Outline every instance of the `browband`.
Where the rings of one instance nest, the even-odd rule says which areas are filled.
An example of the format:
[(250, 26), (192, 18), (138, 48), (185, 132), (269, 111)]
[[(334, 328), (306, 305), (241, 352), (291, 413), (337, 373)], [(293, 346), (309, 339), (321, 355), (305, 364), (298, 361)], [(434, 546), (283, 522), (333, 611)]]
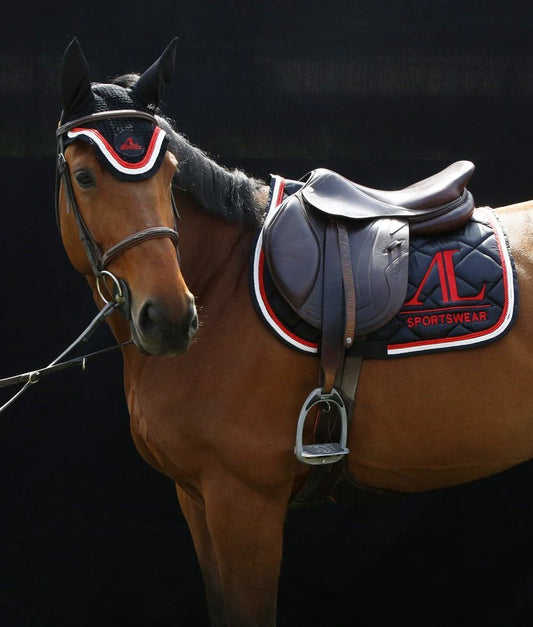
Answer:
[(58, 138), (73, 128), (90, 122), (119, 118), (142, 118), (150, 121), (157, 126), (159, 126), (158, 122), (155, 116), (143, 111), (131, 109), (121, 109), (123, 110), (105, 111), (99, 112), (84, 116), (60, 125), (56, 131), (56, 137)]

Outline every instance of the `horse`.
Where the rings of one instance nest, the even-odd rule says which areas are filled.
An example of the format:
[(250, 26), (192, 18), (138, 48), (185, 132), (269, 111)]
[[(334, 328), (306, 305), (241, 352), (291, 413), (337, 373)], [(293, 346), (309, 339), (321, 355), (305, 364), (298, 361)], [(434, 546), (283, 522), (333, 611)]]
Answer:
[[(124, 384), (133, 441), (143, 460), (175, 482), (178, 501), (189, 528), (203, 577), (211, 625), (274, 626), (286, 511), (313, 470), (294, 455), (296, 423), (304, 399), (316, 385), (318, 361), (315, 354), (304, 354), (276, 338), (257, 313), (249, 288), (250, 252), (257, 241), (271, 193), (269, 184), (239, 170), (226, 169), (184, 138), (161, 110), (162, 98), (174, 72), (176, 40), (142, 73), (125, 74), (108, 83), (91, 82), (89, 66), (76, 38), (64, 52), (61, 77), (62, 112), (56, 134), (58, 139), (56, 216), (66, 254), (74, 268), (86, 278), (98, 310), (111, 302), (117, 304), (106, 319), (122, 351)], [(533, 251), (533, 202), (495, 208), (513, 255), (521, 309), (510, 331), (489, 344), (435, 353), (417, 353), (398, 359), (363, 359), (347, 435), (346, 480), (354, 489), (403, 495), (459, 485), (498, 473), (533, 458), (532, 373)], [(303, 438), (308, 442), (310, 426), (306, 425)]]

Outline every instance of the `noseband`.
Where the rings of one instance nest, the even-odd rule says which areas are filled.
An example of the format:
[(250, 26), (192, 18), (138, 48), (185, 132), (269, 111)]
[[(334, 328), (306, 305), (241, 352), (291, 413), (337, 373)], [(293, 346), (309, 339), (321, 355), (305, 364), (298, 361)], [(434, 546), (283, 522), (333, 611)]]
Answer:
[[(172, 240), (178, 253), (178, 235), (177, 228), (172, 229), (164, 226), (158, 226), (145, 229), (132, 234), (103, 252), (98, 245), (82, 217), (77, 204), (73, 188), (68, 165), (64, 153), (64, 136), (71, 129), (88, 123), (104, 119), (127, 118), (141, 118), (146, 119), (159, 126), (156, 117), (146, 112), (126, 109), (120, 110), (105, 111), (81, 117), (59, 126), (56, 131), (57, 143), (56, 181), (55, 203), (56, 221), (59, 228), (59, 194), (60, 182), (63, 181), (67, 202), (74, 214), (82, 243), (85, 249), (92, 270), (97, 281), (98, 290), (101, 296), (105, 300), (101, 293), (99, 282), (102, 278), (110, 277), (115, 284), (114, 297), (116, 301), (122, 304), (126, 301), (127, 293), (125, 282), (116, 278), (105, 267), (115, 258), (123, 252), (149, 239), (168, 237)], [(179, 217), (173, 194), (170, 195), (175, 226)]]

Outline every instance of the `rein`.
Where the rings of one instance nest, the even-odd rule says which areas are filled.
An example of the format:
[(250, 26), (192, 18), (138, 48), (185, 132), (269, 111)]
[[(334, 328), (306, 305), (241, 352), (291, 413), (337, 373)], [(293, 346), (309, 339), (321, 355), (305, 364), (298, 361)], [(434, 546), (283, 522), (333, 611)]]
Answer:
[(107, 302), (80, 335), (63, 351), (51, 362), (45, 367), (9, 377), (0, 380), (0, 388), (6, 387), (17, 384), (24, 383), (23, 387), (17, 392), (5, 403), (0, 408), (0, 414), (4, 411), (32, 385), (36, 383), (44, 377), (48, 375), (70, 367), (79, 366), (85, 370), (88, 359), (132, 343), (131, 339), (125, 342), (89, 353), (66, 361), (60, 361), (65, 357), (83, 342), (86, 342), (101, 322), (117, 308), (122, 305), (122, 297), (117, 296), (114, 301)]

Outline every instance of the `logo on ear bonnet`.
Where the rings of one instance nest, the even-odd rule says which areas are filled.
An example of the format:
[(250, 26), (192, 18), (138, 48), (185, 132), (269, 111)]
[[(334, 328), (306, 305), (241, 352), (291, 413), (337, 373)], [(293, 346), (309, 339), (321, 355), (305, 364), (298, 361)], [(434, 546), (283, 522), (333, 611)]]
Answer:
[(143, 154), (145, 149), (143, 140), (140, 135), (131, 131), (123, 131), (114, 136), (114, 145), (117, 152), (125, 156), (134, 157)]

